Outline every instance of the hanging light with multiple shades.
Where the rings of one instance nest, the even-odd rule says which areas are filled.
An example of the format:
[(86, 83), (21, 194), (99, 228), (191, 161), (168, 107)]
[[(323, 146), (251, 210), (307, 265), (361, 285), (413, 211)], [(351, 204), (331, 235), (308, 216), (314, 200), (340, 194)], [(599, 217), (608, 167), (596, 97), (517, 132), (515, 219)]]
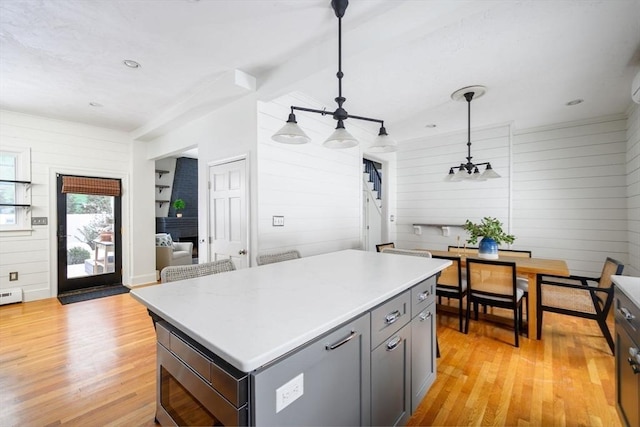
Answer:
[(274, 141), (291, 144), (302, 144), (310, 142), (310, 138), (298, 125), (294, 111), (300, 111), (316, 113), (323, 115), (331, 114), (337, 122), (335, 131), (324, 141), (323, 146), (330, 148), (350, 148), (358, 145), (358, 140), (345, 129), (344, 121), (348, 119), (355, 119), (380, 123), (379, 133), (372, 145), (367, 151), (374, 152), (391, 152), (396, 150), (397, 144), (386, 132), (383, 120), (348, 114), (342, 104), (347, 100), (342, 95), (342, 79), (343, 75), (341, 53), (341, 21), (348, 5), (348, 0), (332, 0), (331, 5), (338, 19), (338, 71), (336, 75), (338, 79), (338, 95), (335, 100), (339, 107), (332, 113), (322, 110), (295, 106), (291, 106), (291, 111), (285, 125), (271, 137)]
[[(468, 139), (467, 144), (468, 154), (466, 158), (467, 162), (450, 168), (445, 180), (450, 181), (474, 180), (483, 181), (489, 179), (501, 177), (492, 168), (490, 162), (473, 163), (471, 153), (471, 102), (473, 98), (478, 99), (486, 93), (486, 88), (482, 86), (469, 86), (456, 91), (450, 96), (457, 101), (466, 100), (468, 107)], [(485, 171), (481, 174), (478, 166), (486, 166)]]

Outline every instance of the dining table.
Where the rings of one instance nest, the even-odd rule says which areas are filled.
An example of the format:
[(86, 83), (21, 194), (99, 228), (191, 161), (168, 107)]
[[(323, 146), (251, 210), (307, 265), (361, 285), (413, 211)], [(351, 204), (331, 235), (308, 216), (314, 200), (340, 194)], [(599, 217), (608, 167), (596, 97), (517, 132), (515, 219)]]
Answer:
[[(568, 277), (570, 274), (566, 261), (558, 259), (549, 259), (529, 257), (511, 256), (500, 254), (499, 261), (506, 261), (515, 262), (517, 275), (528, 279), (529, 285), (529, 290), (527, 298), (527, 312), (528, 322), (527, 329), (529, 338), (537, 337), (536, 329), (537, 321), (537, 274), (547, 274)], [(419, 249), (430, 252), (434, 256), (460, 257), (461, 268), (466, 268), (466, 258), (477, 258), (477, 257), (455, 251), (448, 251), (424, 249)]]

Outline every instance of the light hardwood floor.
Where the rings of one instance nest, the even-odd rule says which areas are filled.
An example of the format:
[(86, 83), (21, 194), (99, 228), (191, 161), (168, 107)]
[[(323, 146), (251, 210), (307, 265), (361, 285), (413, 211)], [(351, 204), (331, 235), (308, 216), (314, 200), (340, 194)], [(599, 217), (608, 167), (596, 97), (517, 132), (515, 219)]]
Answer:
[[(155, 401), (155, 334), (145, 308), (127, 294), (100, 299), (61, 306), (56, 298), (0, 307), (0, 426), (153, 426)], [(457, 316), (438, 314), (438, 333), (442, 356), (438, 361), (438, 379), (408, 425), (620, 426), (614, 399), (614, 360), (595, 322), (546, 313), (542, 341), (523, 338), (519, 349), (513, 348), (513, 331), (483, 322), (472, 322), (468, 336), (457, 331)]]

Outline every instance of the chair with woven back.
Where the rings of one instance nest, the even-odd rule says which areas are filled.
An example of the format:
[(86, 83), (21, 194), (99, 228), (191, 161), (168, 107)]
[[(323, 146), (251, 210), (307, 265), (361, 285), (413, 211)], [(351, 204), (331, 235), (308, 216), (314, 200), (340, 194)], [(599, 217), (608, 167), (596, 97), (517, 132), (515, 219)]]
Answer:
[(466, 267), (467, 271), (467, 307), (465, 333), (469, 331), (471, 304), (474, 304), (475, 320), (478, 320), (478, 304), (513, 310), (515, 343), (515, 347), (519, 347), (519, 336), (522, 323), (522, 303), (523, 291), (516, 286), (516, 268), (514, 262), (468, 258)]
[(284, 251), (274, 252), (269, 253), (261, 254), (256, 257), (256, 261), (258, 266), (274, 263), (286, 261), (301, 258), (300, 252), (297, 250), (288, 250)]
[(165, 267), (161, 272), (161, 282), (164, 283), (171, 282), (210, 275), (235, 270), (235, 265), (231, 259), (226, 259), (199, 264), (172, 266)]
[(389, 242), (389, 243), (376, 244), (376, 250), (377, 252), (381, 252), (385, 249), (390, 248), (395, 248), (395, 246), (393, 242)]
[(464, 315), (463, 304), (463, 300), (467, 293), (467, 282), (462, 273), (461, 262), (460, 257), (454, 256), (433, 256), (433, 258), (450, 260), (453, 264), (441, 271), (437, 278), (436, 287), (436, 295), (440, 304), (442, 301), (442, 297), (455, 299), (459, 300), (459, 330), (463, 333), (463, 319)]
[(614, 342), (606, 322), (607, 317), (613, 301), (613, 290), (611, 276), (621, 274), (624, 268), (622, 263), (607, 256), (600, 277), (589, 277), (574, 275), (567, 277), (548, 275), (537, 275), (537, 338), (540, 339), (542, 330), (543, 313), (546, 311), (596, 320), (613, 354), (614, 352)]

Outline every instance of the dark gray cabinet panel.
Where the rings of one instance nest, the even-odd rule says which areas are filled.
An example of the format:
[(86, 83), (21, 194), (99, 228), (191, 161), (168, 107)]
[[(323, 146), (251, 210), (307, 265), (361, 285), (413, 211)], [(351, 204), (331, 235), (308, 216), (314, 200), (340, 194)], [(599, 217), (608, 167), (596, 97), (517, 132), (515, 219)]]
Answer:
[(640, 426), (640, 307), (636, 306), (619, 288), (614, 288), (615, 328), (615, 359), (616, 381), (616, 404), (618, 412), (625, 426)]
[(390, 336), (381, 344), (372, 351), (371, 356), (371, 417), (372, 425), (387, 426), (405, 425), (410, 415), (411, 355), (411, 328), (410, 324)]
[(253, 424), (259, 426), (264, 425), (293, 426), (314, 425), (331, 426), (370, 425), (370, 315), (368, 313), (346, 325), (286, 356), (273, 364), (255, 372), (251, 377), (252, 400), (254, 404), (250, 416)]
[(411, 347), (412, 351), (411, 364), (412, 379), (411, 402), (411, 413), (415, 411), (422, 400), (435, 380), (436, 376), (436, 354), (435, 331), (435, 304), (433, 303), (416, 315), (411, 322)]

